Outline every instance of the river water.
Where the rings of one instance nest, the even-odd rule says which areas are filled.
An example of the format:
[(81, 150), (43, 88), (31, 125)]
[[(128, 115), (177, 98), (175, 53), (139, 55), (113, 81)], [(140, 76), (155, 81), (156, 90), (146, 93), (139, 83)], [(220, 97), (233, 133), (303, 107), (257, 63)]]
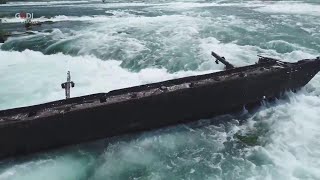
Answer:
[[(131, 1), (126, 0), (101, 2), (93, 0), (67, 1), (21, 1), (0, 5), (1, 28), (7, 31), (19, 33), (25, 31), (20, 19), (15, 18), (15, 14), (23, 11), (33, 13), (34, 21), (47, 22), (41, 26), (33, 28), (31, 35), (10, 38), (0, 47), (0, 110), (35, 104), (64, 98), (64, 93), (59, 84), (66, 80), (66, 72), (70, 69), (72, 78), (76, 85), (71, 91), (72, 96), (77, 96), (101, 92), (137, 85), (222, 70), (224, 66), (215, 64), (209, 53), (213, 50), (239, 67), (257, 62), (257, 55), (269, 56), (293, 62), (305, 58), (314, 58), (320, 55), (320, 2), (316, 0), (286, 1), (212, 0), (165, 0)], [(320, 179), (320, 75), (317, 75), (307, 86), (297, 93), (288, 93), (285, 98), (270, 104), (266, 103), (254, 112), (244, 111), (238, 114), (226, 115), (189, 124), (166, 128), (154, 131), (106, 139), (24, 157), (9, 159), (0, 161), (0, 180), (106, 180), (130, 179), (134, 180), (191, 179), (207, 180), (216, 179)]]

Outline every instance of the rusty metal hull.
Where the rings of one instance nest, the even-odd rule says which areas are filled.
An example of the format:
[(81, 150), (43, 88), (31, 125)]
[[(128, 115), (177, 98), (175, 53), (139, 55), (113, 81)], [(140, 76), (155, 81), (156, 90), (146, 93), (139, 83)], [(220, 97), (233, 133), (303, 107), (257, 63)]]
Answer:
[(287, 63), (279, 61), (268, 61), (249, 66), (242, 67), (214, 73), (177, 79), (118, 90), (107, 93), (96, 94), (63, 100), (32, 106), (0, 111), (0, 158), (17, 155), (21, 155), (97, 139), (157, 128), (215, 116), (216, 115), (228, 113), (242, 108), (246, 105), (259, 102), (265, 99), (276, 97), (281, 93), (287, 90), (297, 89), (308, 83), (320, 70), (320, 60), (316, 59), (300, 60), (296, 63)]

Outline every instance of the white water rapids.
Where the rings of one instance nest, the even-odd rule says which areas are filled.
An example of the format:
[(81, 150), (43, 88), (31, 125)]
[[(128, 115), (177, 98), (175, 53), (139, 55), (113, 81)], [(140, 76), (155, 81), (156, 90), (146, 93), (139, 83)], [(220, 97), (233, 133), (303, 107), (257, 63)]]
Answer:
[[(0, 110), (4, 109), (30, 105), (64, 98), (64, 92), (59, 85), (66, 80), (66, 72), (70, 69), (72, 78), (76, 85), (71, 92), (71, 96), (78, 96), (92, 93), (105, 92), (115, 89), (170, 79), (222, 70), (224, 66), (215, 64), (209, 52), (213, 50), (238, 66), (253, 64), (257, 59), (257, 55), (261, 54), (293, 62), (305, 58), (314, 58), (320, 55), (320, 2), (315, 0), (285, 1), (214, 0), (210, 1), (164, 1), (158, 0), (133, 2), (125, 0), (103, 4), (99, 1), (73, 1), (56, 1), (12, 2), (0, 6), (0, 16), (3, 20), (2, 28), (12, 31), (23, 31), (20, 21), (14, 18), (14, 14), (26, 8), (35, 14), (35, 20), (43, 22), (50, 21), (54, 22), (33, 30), (34, 34), (12, 38), (0, 46)], [(256, 111), (236, 116), (227, 115), (186, 125), (182, 125), (128, 136), (112, 138), (23, 157), (0, 161), (0, 180), (59, 180), (84, 179), (101, 180), (134, 179), (138, 180), (153, 179), (258, 179), (320, 179), (320, 75), (316, 75), (300, 92), (288, 93), (287, 97), (271, 104), (266, 104)], [(240, 134), (257, 140), (252, 145), (244, 144), (236, 138)], [(212, 124), (217, 119), (223, 121), (219, 124)]]

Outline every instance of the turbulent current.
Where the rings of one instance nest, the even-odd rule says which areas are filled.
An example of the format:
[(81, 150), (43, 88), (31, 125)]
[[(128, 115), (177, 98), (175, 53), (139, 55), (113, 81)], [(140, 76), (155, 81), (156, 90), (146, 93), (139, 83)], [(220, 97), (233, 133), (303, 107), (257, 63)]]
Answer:
[[(4, 44), (0, 44), (0, 110), (36, 104), (64, 98), (64, 93), (59, 84), (66, 80), (66, 72), (70, 69), (72, 78), (76, 85), (72, 90), (71, 95), (76, 96), (108, 91), (131, 86), (222, 70), (224, 66), (215, 64), (209, 52), (213, 50), (237, 66), (252, 64), (257, 61), (257, 55), (269, 56), (293, 62), (305, 58), (314, 58), (320, 55), (320, 0), (283, 1), (241, 0), (160, 0), (132, 1), (126, 0), (101, 2), (97, 0), (70, 0), (66, 1), (11, 1), (0, 6), (1, 29), (18, 34), (25, 31), (20, 19), (15, 18), (15, 14), (22, 11), (32, 13), (35, 21), (45, 22), (40, 26), (34, 27), (28, 35), (10, 37)], [(203, 119), (196, 122), (137, 134), (111, 138), (23, 157), (9, 159), (0, 161), (0, 180), (7, 180), (147, 180), (167, 180), (183, 179), (187, 180), (236, 179), (280, 179), (320, 179), (320, 75), (317, 75), (310, 83), (297, 93), (288, 92), (285, 98), (272, 103), (266, 103), (254, 112), (243, 111), (238, 114), (220, 116), (210, 119)]]

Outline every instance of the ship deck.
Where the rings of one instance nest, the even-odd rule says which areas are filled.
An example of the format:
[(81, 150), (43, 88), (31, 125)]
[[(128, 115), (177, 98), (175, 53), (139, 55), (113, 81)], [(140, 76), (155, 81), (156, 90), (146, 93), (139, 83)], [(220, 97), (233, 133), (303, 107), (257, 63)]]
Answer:
[(166, 93), (190, 88), (194, 88), (207, 85), (212, 85), (216, 83), (221, 83), (239, 78), (244, 78), (250, 76), (255, 76), (264, 73), (269, 73), (292, 65), (292, 63), (287, 63), (279, 61), (271, 61), (269, 62), (256, 64), (213, 73), (187, 77), (148, 84), (116, 90), (111, 91), (108, 93), (102, 93), (72, 98), (65, 100), (61, 100), (38, 105), (18, 108), (0, 111), (0, 124), (14, 123), (23, 120), (29, 120), (51, 116), (72, 111), (80, 111), (84, 109), (92, 108), (125, 101), (151, 96), (158, 95), (162, 93)]

